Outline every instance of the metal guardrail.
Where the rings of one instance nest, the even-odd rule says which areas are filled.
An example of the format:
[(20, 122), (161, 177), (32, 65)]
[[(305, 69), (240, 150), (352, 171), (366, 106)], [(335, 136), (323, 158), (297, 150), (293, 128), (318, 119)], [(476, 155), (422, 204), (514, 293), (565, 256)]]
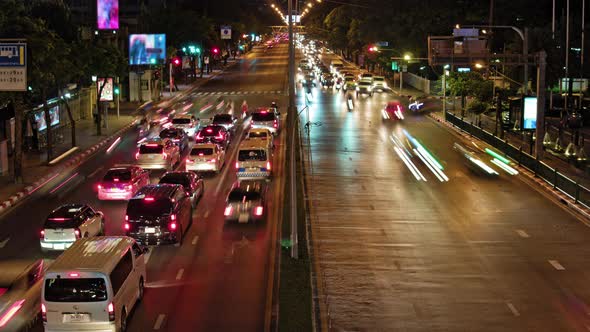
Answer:
[(502, 140), (490, 133), (460, 118), (449, 112), (446, 112), (446, 121), (458, 128), (476, 137), (497, 149), (517, 163), (526, 168), (545, 181), (571, 198), (575, 204), (579, 203), (590, 209), (590, 189), (581, 185), (576, 181), (559, 172), (559, 170), (551, 167), (543, 162), (536, 159), (532, 156), (522, 150), (522, 147), (518, 147), (511, 144), (506, 140)]

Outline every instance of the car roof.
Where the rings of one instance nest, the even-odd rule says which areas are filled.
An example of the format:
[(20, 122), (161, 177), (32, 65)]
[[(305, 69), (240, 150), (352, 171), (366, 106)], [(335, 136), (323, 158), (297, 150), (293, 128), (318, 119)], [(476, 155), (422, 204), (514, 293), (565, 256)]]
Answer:
[(253, 132), (259, 132), (263, 131), (264, 132), (271, 133), (271, 131), (267, 128), (250, 128), (248, 131), (248, 133)]
[(120, 260), (116, 258), (121, 256), (125, 250), (135, 242), (132, 238), (124, 236), (99, 236), (79, 239), (59, 256), (48, 269), (47, 273), (66, 273), (73, 270), (85, 271), (95, 271), (109, 274)]
[(197, 148), (213, 148), (218, 145), (214, 143), (197, 143), (192, 146), (191, 150)]
[(239, 144), (239, 149), (248, 149), (255, 148), (266, 149), (268, 144), (266, 141), (260, 140), (244, 140)]
[(63, 204), (50, 212), (49, 216), (54, 216), (52, 215), (58, 214), (61, 216), (70, 218), (74, 218), (82, 213), (82, 212), (87, 205), (85, 204)]
[(189, 114), (178, 114), (174, 116), (173, 119), (180, 119), (178, 118), (186, 119), (190, 119), (194, 117), (193, 115)]
[(147, 196), (156, 198), (168, 198), (174, 195), (177, 190), (178, 190), (178, 186), (174, 184), (150, 184), (141, 188), (132, 199), (142, 199)]
[(166, 140), (170, 140), (167, 138), (163, 138), (165, 139), (158, 137), (153, 137), (149, 139), (142, 143), (142, 145), (153, 144), (164, 144)]

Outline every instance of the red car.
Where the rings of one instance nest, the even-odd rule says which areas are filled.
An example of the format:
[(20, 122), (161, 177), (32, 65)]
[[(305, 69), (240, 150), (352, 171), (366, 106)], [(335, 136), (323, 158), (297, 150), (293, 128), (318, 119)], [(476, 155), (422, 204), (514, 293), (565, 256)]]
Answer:
[(109, 169), (98, 186), (98, 200), (128, 200), (134, 196), (137, 191), (144, 186), (150, 184), (150, 179), (148, 171), (136, 166), (126, 166), (122, 167), (117, 167)]
[(388, 102), (385, 107), (382, 111), (382, 118), (385, 120), (393, 119), (396, 120), (402, 120), (404, 119), (403, 112), (403, 108), (401, 104), (398, 102), (394, 101), (392, 102)]

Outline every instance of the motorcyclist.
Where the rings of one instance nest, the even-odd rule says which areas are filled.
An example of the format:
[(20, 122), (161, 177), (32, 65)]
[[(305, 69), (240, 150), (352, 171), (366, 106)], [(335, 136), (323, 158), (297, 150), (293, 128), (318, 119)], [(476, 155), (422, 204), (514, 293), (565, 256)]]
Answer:
[(245, 118), (247, 116), (248, 110), (248, 105), (246, 101), (247, 100), (244, 100), (241, 107), (242, 111), (242, 118)]
[(278, 107), (279, 108), (276, 101), (272, 101), (271, 104), (270, 108), (274, 108), (277, 112), (278, 111)]

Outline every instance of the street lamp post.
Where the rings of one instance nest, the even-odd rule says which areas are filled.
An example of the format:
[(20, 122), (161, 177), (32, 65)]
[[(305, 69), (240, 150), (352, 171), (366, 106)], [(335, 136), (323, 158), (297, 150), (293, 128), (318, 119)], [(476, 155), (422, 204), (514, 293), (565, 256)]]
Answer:
[(297, 111), (295, 103), (295, 83), (294, 64), (295, 58), (294, 54), (293, 21), (292, 0), (288, 0), (288, 9), (287, 13), (288, 17), (289, 58), (289, 81), (288, 85), (289, 91), (288, 96), (289, 100), (288, 115), (288, 128), (290, 131), (290, 201), (290, 205), (291, 246), (291, 257), (298, 260), (298, 245), (297, 222), (297, 210), (296, 171), (295, 167), (296, 163), (295, 158), (295, 148), (296, 146), (295, 135)]

